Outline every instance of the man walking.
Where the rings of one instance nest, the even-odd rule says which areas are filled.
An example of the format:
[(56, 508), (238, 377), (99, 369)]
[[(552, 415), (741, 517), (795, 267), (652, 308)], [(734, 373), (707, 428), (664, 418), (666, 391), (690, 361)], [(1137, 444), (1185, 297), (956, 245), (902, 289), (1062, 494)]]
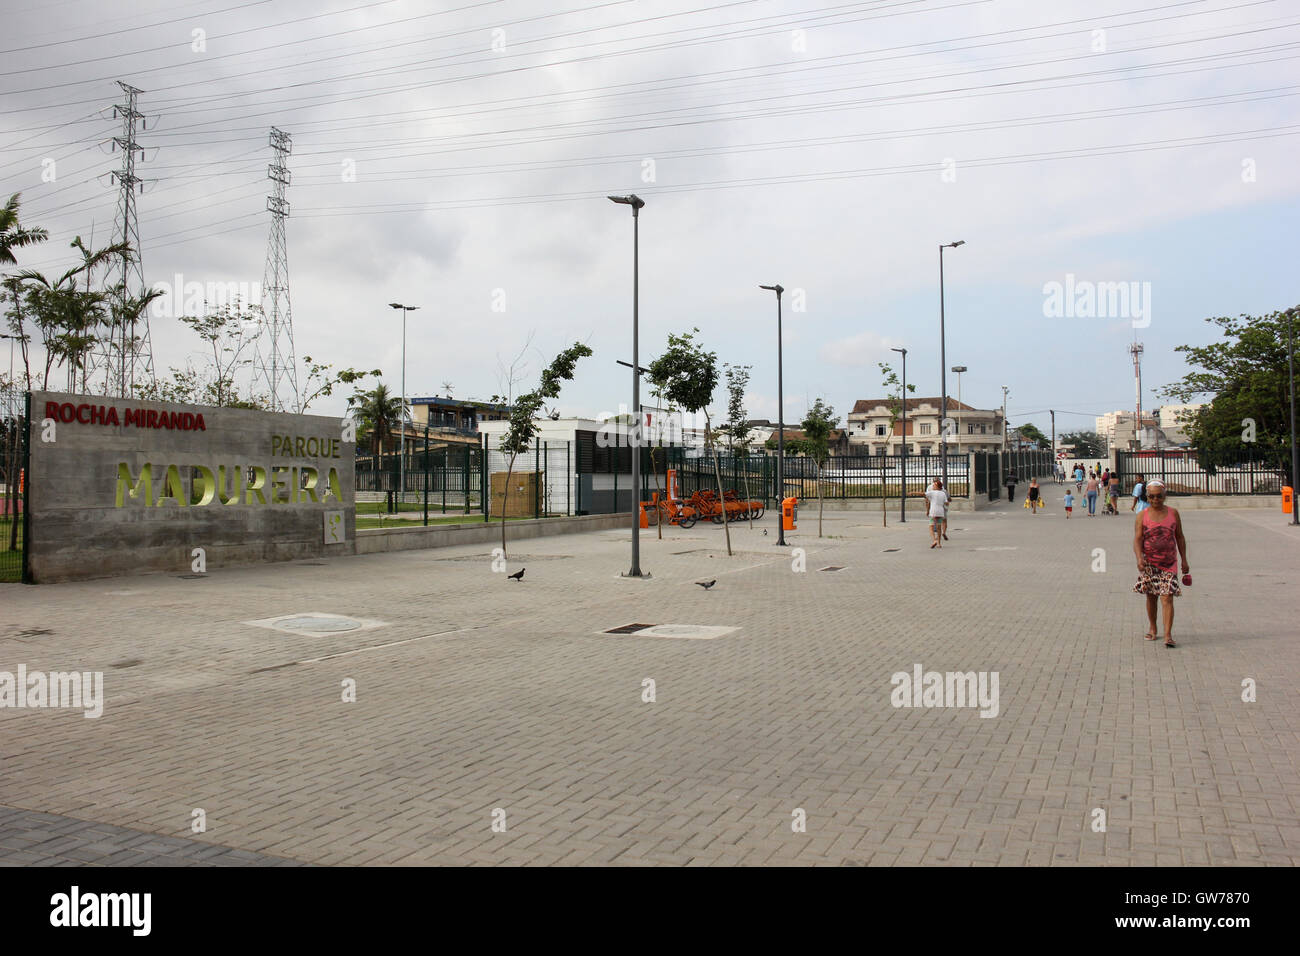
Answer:
[(1017, 476), (1014, 467), (1008, 473), (1005, 479), (1005, 483), (1007, 490), (1009, 502), (1014, 502), (1015, 487), (1019, 480)]
[(943, 490), (940, 478), (935, 478), (930, 489), (926, 491), (925, 496), (928, 502), (928, 513), (932, 540), (931, 549), (942, 548), (941, 536), (943, 532), (948, 497), (947, 492)]

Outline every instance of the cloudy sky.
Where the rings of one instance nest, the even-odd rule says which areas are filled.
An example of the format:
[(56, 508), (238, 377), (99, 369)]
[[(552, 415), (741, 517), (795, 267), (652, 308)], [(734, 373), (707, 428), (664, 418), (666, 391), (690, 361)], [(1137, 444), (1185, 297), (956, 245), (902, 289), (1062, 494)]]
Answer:
[[(1135, 400), (1129, 343), (1144, 342), (1144, 407), (1186, 368), (1175, 346), (1212, 339), (1206, 316), (1266, 313), (1298, 304), (1296, 252), (1300, 10), (1292, 0), (730, 0), (260, 0), (137, 0), (4, 0), (0, 66), (0, 194), (22, 193), (24, 224), (47, 227), (50, 241), (19, 253), (19, 267), (58, 272), (74, 263), (74, 235), (105, 245), (114, 229), (118, 80), (142, 89), (139, 221), (146, 282), (261, 282), (266, 259), (271, 125), (292, 135), (288, 252), (296, 352), (340, 365), (382, 369), (391, 387), (401, 386), (401, 317), (387, 302), (414, 304), (407, 330), (407, 394), (485, 398), (502, 389), (501, 371), (531, 339), (524, 389), (545, 361), (576, 339), (595, 349), (558, 403), (565, 414), (612, 412), (631, 400), (629, 374), (614, 362), (631, 357), (632, 217), (607, 194), (641, 195), (641, 362), (656, 356), (670, 333), (695, 328), (721, 361), (751, 365), (750, 416), (776, 418), (776, 306), (760, 283), (786, 286), (784, 373), (787, 421), (821, 395), (843, 416), (857, 399), (882, 395), (877, 363), (908, 347), (908, 376), (921, 395), (940, 392), (939, 244), (965, 241), (944, 254), (948, 365), (966, 364), (961, 398), (981, 408), (1000, 405), (1005, 384), (1011, 420), (1070, 430)], [(1128, 308), (1053, 309), (1051, 282), (1082, 292), (1091, 283), (1134, 283)], [(151, 322), (156, 366), (183, 365), (198, 343), (172, 316)]]

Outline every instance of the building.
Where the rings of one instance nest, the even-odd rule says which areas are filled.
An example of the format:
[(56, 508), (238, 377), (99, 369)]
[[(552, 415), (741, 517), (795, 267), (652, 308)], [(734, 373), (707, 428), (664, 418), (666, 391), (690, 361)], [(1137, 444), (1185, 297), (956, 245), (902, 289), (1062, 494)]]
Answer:
[(422, 438), (425, 426), (429, 426), (431, 439), (436, 435), (440, 441), (472, 445), (479, 444), (479, 424), (488, 421), (502, 421), (509, 418), (510, 406), (476, 401), (455, 400), (449, 397), (413, 397), (408, 401), (411, 408), (411, 423), (408, 427), (408, 438), (417, 435)]
[(1202, 406), (1199, 405), (1169, 405), (1144, 411), (1136, 436), (1134, 425), (1135, 414), (1133, 410), (1120, 410), (1096, 417), (1097, 431), (1109, 450), (1130, 450), (1136, 448), (1165, 448), (1186, 447), (1190, 444), (1185, 433), (1178, 424), (1181, 416)]
[[(890, 429), (891, 412), (886, 398), (857, 401), (847, 417), (847, 441), (856, 454), (902, 454), (904, 443), (902, 416)], [(971, 451), (1000, 452), (1003, 441), (1002, 411), (978, 409), (949, 397), (946, 407), (954, 429), (947, 441), (949, 454), (963, 454)], [(906, 401), (906, 440), (908, 455), (939, 455), (942, 446), (941, 397), (920, 398), (910, 397)]]

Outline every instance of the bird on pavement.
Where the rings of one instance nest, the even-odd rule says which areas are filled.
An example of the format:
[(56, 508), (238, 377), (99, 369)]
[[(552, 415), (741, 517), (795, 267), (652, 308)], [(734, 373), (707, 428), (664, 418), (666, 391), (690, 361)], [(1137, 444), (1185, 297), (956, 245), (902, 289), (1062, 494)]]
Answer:
[(521, 568), (518, 572), (508, 575), (509, 578), (519, 581), (521, 581), (525, 572), (526, 568)]
[(707, 590), (714, 586), (716, 583), (716, 579), (705, 582), (693, 582)]

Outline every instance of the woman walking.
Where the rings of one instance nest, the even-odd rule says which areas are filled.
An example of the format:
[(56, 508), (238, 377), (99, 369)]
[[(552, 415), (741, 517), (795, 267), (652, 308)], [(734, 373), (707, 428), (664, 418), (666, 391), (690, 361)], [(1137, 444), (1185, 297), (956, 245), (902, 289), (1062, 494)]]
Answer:
[(925, 495), (928, 505), (928, 516), (930, 520), (930, 528), (932, 540), (931, 549), (942, 548), (941, 537), (946, 516), (948, 497), (947, 493), (943, 489), (940, 479), (934, 478), (930, 489), (926, 491)]
[(1173, 598), (1181, 594), (1177, 573), (1179, 554), (1184, 581), (1190, 583), (1186, 543), (1178, 510), (1165, 506), (1165, 487), (1163, 482), (1154, 479), (1147, 484), (1147, 507), (1136, 516), (1133, 548), (1137, 560), (1139, 579), (1133, 590), (1146, 596), (1147, 630), (1144, 634), (1145, 640), (1157, 640), (1157, 601), (1163, 609), (1164, 629), (1164, 645), (1169, 648), (1177, 647), (1172, 635), (1174, 613)]
[(1087, 481), (1086, 490), (1086, 497), (1088, 505), (1088, 517), (1092, 517), (1096, 515), (1096, 505), (1099, 489), (1099, 482), (1094, 472)]
[(1040, 498), (1040, 489), (1036, 477), (1032, 478), (1028, 489), (1028, 499), (1030, 506), (1031, 513), (1036, 515), (1037, 510), (1041, 503)]

